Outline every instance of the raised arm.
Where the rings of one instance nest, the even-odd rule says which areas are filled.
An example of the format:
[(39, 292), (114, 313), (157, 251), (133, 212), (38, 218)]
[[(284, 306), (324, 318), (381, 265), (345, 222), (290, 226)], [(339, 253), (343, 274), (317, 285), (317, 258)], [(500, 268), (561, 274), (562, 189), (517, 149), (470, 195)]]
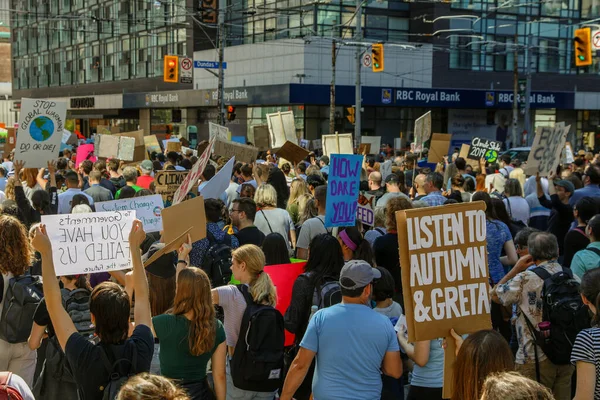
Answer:
[(179, 274), (181, 271), (189, 266), (190, 260), (189, 255), (192, 249), (191, 234), (187, 234), (187, 242), (181, 245), (178, 251), (178, 260), (176, 270), (176, 284), (178, 279)]
[(134, 308), (134, 319), (136, 326), (145, 325), (150, 328), (152, 327), (151, 314), (149, 299), (149, 291), (146, 273), (142, 262), (140, 246), (146, 237), (141, 220), (134, 220), (129, 237), (129, 241), (133, 271), (134, 289), (136, 298)]
[(43, 178), (43, 177), (45, 170), (44, 168), (40, 168), (36, 177), (36, 180), (40, 187), (45, 190), (47, 182), (47, 180)]

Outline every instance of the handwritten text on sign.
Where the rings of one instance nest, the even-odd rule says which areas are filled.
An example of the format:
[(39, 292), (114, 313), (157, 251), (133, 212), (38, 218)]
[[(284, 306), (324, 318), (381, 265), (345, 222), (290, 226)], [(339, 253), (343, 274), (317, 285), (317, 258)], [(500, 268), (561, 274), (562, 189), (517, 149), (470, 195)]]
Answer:
[(552, 127), (537, 127), (536, 134), (525, 168), (526, 175), (534, 175), (538, 172), (540, 176), (548, 176), (550, 172), (556, 169), (560, 161), (561, 154), (566, 142), (566, 139), (570, 129), (570, 125), (565, 128), (564, 123), (559, 123)]
[(157, 194), (156, 195), (137, 197), (96, 203), (95, 206), (97, 211), (121, 211), (132, 210), (136, 212), (136, 216), (143, 224), (145, 232), (157, 232), (162, 230), (162, 219), (161, 212), (164, 207), (161, 195)]
[(448, 336), (449, 329), (459, 327), (462, 331), (472, 329), (484, 329), (489, 326), (490, 302), (488, 293), (489, 283), (487, 261), (486, 226), (485, 206), (481, 201), (465, 204), (397, 212), (398, 234), (400, 249), (403, 290), (409, 331), (409, 340), (428, 340)]
[(42, 223), (46, 225), (53, 249), (53, 259), (57, 276), (103, 272), (131, 268), (128, 238), (135, 215), (135, 211), (124, 211), (42, 216)]
[(502, 146), (502, 142), (490, 140), (488, 139), (475, 137), (472, 140), (469, 151), (468, 156), (469, 159), (478, 160), (484, 158), (489, 162), (495, 162), (497, 159)]
[(331, 157), (329, 181), (327, 189), (327, 197), (325, 223), (326, 227), (345, 226), (350, 226), (355, 224), (359, 191), (361, 168), (363, 156), (359, 155), (337, 154), (333, 154)]

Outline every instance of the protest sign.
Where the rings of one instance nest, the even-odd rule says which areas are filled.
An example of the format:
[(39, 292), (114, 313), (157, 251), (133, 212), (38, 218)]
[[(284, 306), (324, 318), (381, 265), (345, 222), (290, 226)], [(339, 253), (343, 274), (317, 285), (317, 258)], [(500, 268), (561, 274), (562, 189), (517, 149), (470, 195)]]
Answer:
[[(155, 175), (155, 193), (161, 195), (165, 207), (170, 207), (173, 203), (173, 197), (189, 173), (189, 171), (161, 170), (163, 171), (157, 171)], [(186, 198), (187, 199), (193, 198), (197, 196), (198, 184), (196, 183), (189, 192)]]
[(162, 149), (156, 135), (151, 135), (149, 136), (144, 136), (144, 142), (146, 149), (146, 150), (150, 155), (152, 152), (161, 153)]
[(176, 251), (180, 248), (182, 244), (187, 242), (187, 236), (189, 232), (190, 232), (192, 228), (185, 231), (175, 239), (168, 243), (163, 247), (157, 251), (152, 254), (144, 263), (144, 267), (147, 268), (147, 267), (166, 253)]
[(497, 159), (502, 147), (502, 142), (481, 138), (476, 137), (472, 139), (469, 151), (467, 157), (473, 160), (480, 160), (481, 158), (485, 158), (487, 162), (495, 162)]
[[(370, 153), (374, 154), (378, 154), (380, 153), (381, 145), (381, 137), (379, 136), (371, 136), (373, 137), (365, 136), (361, 136), (361, 144), (370, 144), (370, 149), (368, 154)], [(361, 153), (359, 152), (359, 154), (363, 154)]]
[(173, 199), (172, 205), (176, 205), (184, 200), (191, 189), (196, 186), (208, 162), (210, 155), (210, 150), (214, 144), (216, 138), (213, 138), (207, 147), (198, 160), (194, 165), (189, 173), (181, 185), (174, 194)]
[(227, 142), (217, 139), (214, 145), (214, 154), (228, 158), (235, 157), (239, 162), (250, 163), (254, 162), (257, 158), (258, 154), (258, 148), (252, 146), (240, 144), (239, 143)]
[(16, 143), (16, 129), (14, 128), (7, 128), (7, 140), (4, 144), (0, 154), (1, 155), (3, 154), (4, 157), (9, 157), (9, 156), (11, 152), (15, 147)]
[(21, 109), (19, 121), (19, 128), (16, 145), (14, 160), (25, 161), (27, 168), (43, 168), (47, 166), (48, 161), (58, 158), (66, 114), (67, 102), (48, 100), (23, 98), (21, 101)]
[(132, 224), (135, 219), (135, 211), (129, 210), (125, 211), (102, 212), (78, 214), (50, 215), (42, 215), (42, 223), (46, 225), (48, 235), (52, 244), (54, 265), (57, 276), (72, 275), (113, 271), (131, 268), (130, 252), (128, 239)]
[(214, 138), (220, 139), (226, 141), (230, 140), (229, 133), (229, 129), (224, 126), (219, 125), (211, 122), (209, 122), (209, 140), (212, 140)]
[(135, 138), (112, 135), (104, 135), (96, 135), (95, 144), (95, 156), (113, 159), (114, 158), (126, 161), (134, 161), (135, 142)]
[(352, 134), (336, 134), (332, 135), (322, 135), (322, 143), (323, 155), (327, 155), (330, 159), (332, 154), (354, 154), (353, 147)]
[(316, 140), (312, 140), (311, 145), (313, 150), (317, 150), (322, 149), (322, 140), (320, 139), (314, 139)]
[(574, 161), (574, 155), (571, 144), (568, 141), (565, 146), (565, 154), (563, 163), (568, 164), (573, 163)]
[(282, 147), (276, 151), (277, 156), (283, 158), (292, 162), (297, 163), (305, 159), (309, 155), (309, 151), (287, 140)]
[(361, 191), (358, 198), (357, 215), (357, 219), (366, 225), (370, 226), (374, 226), (374, 217), (375, 199), (375, 195), (368, 194), (364, 191)]
[(206, 221), (204, 205), (204, 200), (202, 196), (198, 196), (189, 200), (162, 210), (163, 226), (163, 240), (167, 243), (175, 239), (190, 228), (192, 228), (189, 233), (193, 243), (206, 237)]
[(61, 143), (66, 144), (68, 144), (67, 143), (71, 137), (72, 133), (68, 131), (64, 129), (63, 128), (62, 140), (61, 138)]
[(162, 144), (164, 149), (167, 150), (169, 141), (170, 142), (180, 142), (180, 139), (178, 138), (172, 138), (168, 139), (162, 140)]
[(362, 168), (363, 156), (359, 155), (333, 154), (330, 161), (330, 172), (328, 179), (325, 224), (326, 227), (331, 227), (354, 226), (357, 212), (357, 201), (359, 193), (360, 177)]
[(429, 148), (428, 157), (428, 163), (439, 163), (444, 161), (444, 158), (448, 153), (449, 148), (452, 135), (448, 134), (442, 134), (436, 133), (432, 136)]
[(300, 139), (300, 147), (305, 148), (303, 149), (309, 150), (309, 147), (310, 141), (305, 139)]
[(173, 151), (178, 153), (181, 152), (182, 146), (181, 142), (177, 142), (169, 141), (167, 143), (167, 152), (169, 152)]
[(235, 162), (235, 157), (232, 157), (223, 167), (217, 174), (212, 177), (200, 191), (200, 195), (205, 199), (219, 199), (220, 197), (229, 186), (229, 184), (231, 181), (232, 173)]
[(364, 143), (359, 145), (358, 154), (365, 155), (367, 155), (371, 153), (371, 144), (369, 143)]
[(77, 169), (81, 163), (82, 162), (86, 160), (89, 160), (93, 162), (97, 161), (97, 157), (95, 156), (94, 155), (94, 145), (92, 144), (82, 144), (84, 145), (80, 145), (77, 149), (76, 158), (76, 163), (75, 165)]
[(538, 127), (536, 130), (536, 135), (524, 169), (524, 172), (528, 175), (536, 175), (539, 171), (539, 175), (544, 177), (548, 176), (551, 171), (555, 171), (560, 161), (561, 153), (565, 145), (567, 136), (571, 126), (564, 127), (564, 123), (561, 125), (558, 124), (553, 127)]
[[(301, 262), (297, 263), (285, 264), (264, 266), (264, 272), (268, 274), (277, 290), (277, 301), (275, 308), (283, 314), (284, 316), (291, 303), (293, 285), (299, 275), (303, 273), (306, 262)], [(290, 346), (294, 344), (294, 335), (286, 330), (285, 333), (285, 346)]]
[(142, 222), (146, 232), (158, 232), (162, 230), (162, 219), (161, 212), (164, 207), (164, 204), (161, 195), (155, 194), (156, 195), (138, 197), (102, 202), (95, 203), (95, 207), (97, 212), (112, 211), (119, 211), (132, 210), (136, 212), (136, 218)]
[(472, 167), (473, 169), (480, 168), (479, 161), (472, 160), (468, 158), (468, 154), (470, 149), (470, 145), (462, 143), (459, 153), (459, 157), (465, 159), (466, 163)]
[(271, 148), (279, 148), (283, 146), (287, 140), (297, 145), (298, 143), (293, 112), (291, 111), (287, 111), (285, 112), (278, 112), (266, 115), (270, 138)]
[(266, 151), (271, 148), (269, 140), (269, 132), (268, 125), (259, 125), (253, 126), (254, 140), (254, 145), (261, 151)]
[(186, 156), (190, 155), (193, 156), (197, 157), (198, 153), (198, 151), (190, 148), (188, 147), (182, 146), (181, 149), (182, 154)]
[(103, 125), (97, 125), (96, 129), (96, 133), (99, 134), (111, 134), (111, 131), (109, 126)]
[(422, 152), (424, 144), (430, 139), (432, 131), (431, 110), (415, 121), (414, 138), (415, 148), (414, 152)]

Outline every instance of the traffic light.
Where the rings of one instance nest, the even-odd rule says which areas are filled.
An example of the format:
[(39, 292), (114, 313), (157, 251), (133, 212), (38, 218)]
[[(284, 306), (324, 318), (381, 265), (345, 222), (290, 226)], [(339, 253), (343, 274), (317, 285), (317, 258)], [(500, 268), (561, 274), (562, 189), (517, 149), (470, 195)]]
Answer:
[(353, 107), (348, 107), (346, 110), (348, 111), (348, 115), (346, 117), (350, 123), (355, 124), (355, 108)]
[(592, 65), (592, 54), (591, 33), (591, 29), (590, 27), (575, 29), (574, 46), (575, 60), (575, 64), (577, 67), (588, 66)]
[(236, 116), (235, 111), (235, 107), (231, 105), (230, 104), (227, 108), (227, 119), (228, 121), (232, 121), (235, 120)]
[(372, 72), (384, 72), (384, 49), (383, 44), (377, 43), (372, 45)]
[(164, 58), (164, 82), (177, 83), (179, 78), (178, 73), (179, 61), (177, 56), (170, 55), (166, 55)]

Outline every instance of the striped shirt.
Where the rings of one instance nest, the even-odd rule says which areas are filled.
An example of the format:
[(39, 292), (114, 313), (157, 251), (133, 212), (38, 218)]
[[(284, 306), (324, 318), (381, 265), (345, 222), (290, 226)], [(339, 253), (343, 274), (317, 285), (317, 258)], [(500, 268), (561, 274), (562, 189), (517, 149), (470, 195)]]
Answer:
[(583, 362), (593, 364), (595, 365), (596, 377), (595, 383), (594, 400), (600, 400), (600, 379), (596, 378), (600, 376), (600, 328), (591, 328), (582, 331), (578, 334), (571, 354), (571, 363), (575, 364), (578, 362)]
[(215, 288), (219, 296), (219, 305), (224, 309), (224, 325), (226, 336), (226, 342), (228, 346), (235, 347), (238, 339), (241, 326), (242, 319), (247, 306), (246, 302), (243, 295), (235, 285), (228, 285)]

